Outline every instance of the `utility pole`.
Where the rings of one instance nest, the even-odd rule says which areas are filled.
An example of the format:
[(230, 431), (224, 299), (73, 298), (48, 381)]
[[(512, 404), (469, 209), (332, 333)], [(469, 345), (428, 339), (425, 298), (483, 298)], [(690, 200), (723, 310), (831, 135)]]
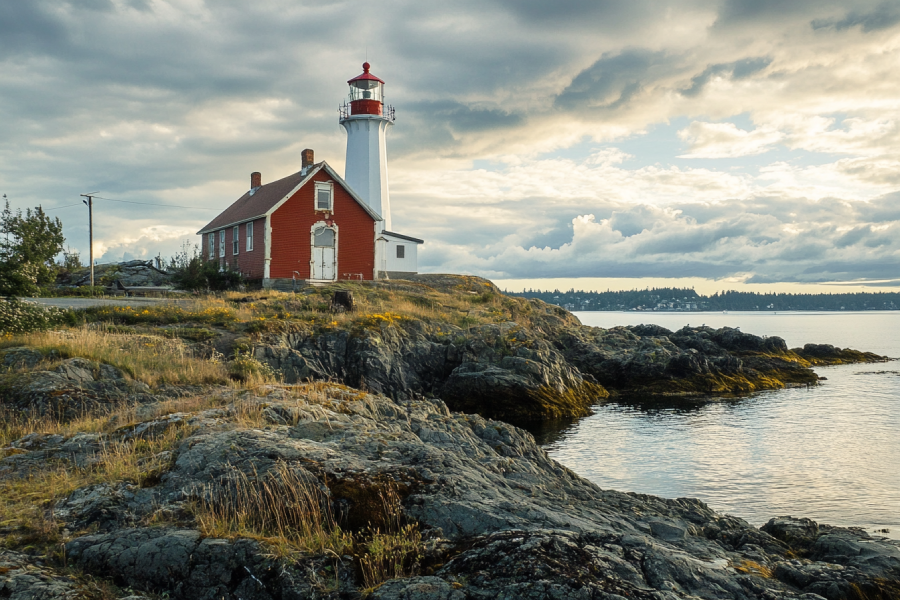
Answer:
[[(90, 270), (90, 284), (92, 288), (94, 287), (94, 266), (92, 232), (92, 202), (93, 196), (97, 192), (93, 192), (88, 194), (81, 194), (81, 196), (88, 199), (82, 201), (88, 206), (89, 212), (89, 242), (90, 250), (89, 248)], [(91, 295), (93, 295), (93, 289), (91, 291)]]

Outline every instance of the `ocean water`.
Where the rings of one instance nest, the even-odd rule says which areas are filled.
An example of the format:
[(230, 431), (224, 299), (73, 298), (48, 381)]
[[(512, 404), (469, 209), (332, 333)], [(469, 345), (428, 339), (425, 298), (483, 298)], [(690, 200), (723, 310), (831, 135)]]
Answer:
[[(900, 540), (900, 362), (815, 368), (818, 374), (828, 378), (815, 388), (769, 391), (742, 398), (663, 401), (647, 399), (600, 403), (592, 416), (535, 430), (539, 441), (553, 458), (604, 488), (639, 492), (668, 497), (695, 497), (722, 511), (761, 525), (773, 516), (792, 515), (835, 525), (863, 527)], [(855, 313), (741, 313), (575, 312), (583, 324), (603, 327), (652, 323), (675, 330), (687, 324), (740, 327), (746, 333), (783, 337), (791, 348), (808, 343), (828, 343), (900, 358), (900, 312), (875, 311)]]

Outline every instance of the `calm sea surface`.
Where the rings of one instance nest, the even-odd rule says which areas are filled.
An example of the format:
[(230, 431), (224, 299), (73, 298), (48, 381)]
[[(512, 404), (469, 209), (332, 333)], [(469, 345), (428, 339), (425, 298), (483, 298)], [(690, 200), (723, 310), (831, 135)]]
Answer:
[[(890, 529), (889, 537), (900, 539), (900, 362), (816, 368), (816, 373), (827, 378), (818, 388), (771, 391), (740, 399), (610, 402), (597, 406), (595, 415), (534, 433), (552, 457), (602, 487), (672, 497), (698, 497), (717, 510), (745, 518), (756, 526), (777, 515), (803, 516), (834, 525), (866, 527), (869, 531)], [(603, 327), (652, 323), (675, 330), (687, 325), (731, 326), (756, 335), (782, 336), (790, 348), (809, 343), (828, 343), (900, 358), (900, 311), (853, 313), (682, 313), (584, 312), (574, 313), (584, 324)]]

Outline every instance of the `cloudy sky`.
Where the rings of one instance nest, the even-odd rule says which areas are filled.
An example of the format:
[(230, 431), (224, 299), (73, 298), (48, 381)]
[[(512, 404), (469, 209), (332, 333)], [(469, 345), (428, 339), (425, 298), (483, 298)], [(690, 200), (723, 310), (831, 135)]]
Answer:
[(40, 205), (62, 219), (69, 245), (87, 255), (87, 215), (78, 194), (99, 191), (95, 207), (95, 251), (101, 262), (170, 254), (248, 188), (250, 171), (260, 170), (265, 183), (297, 171), (306, 146), (343, 173), (345, 134), (338, 124), (337, 107), (367, 56), (398, 116), (388, 141), (394, 230), (427, 239), (419, 254), (421, 271), (474, 273), (514, 286), (550, 287), (563, 282), (590, 289), (688, 281), (702, 289), (898, 289), (900, 270), (900, 2), (873, 0), (735, 0), (709, 1), (501, 0), (342, 2), (202, 0), (30, 0), (0, 2), (0, 189), (16, 208)]

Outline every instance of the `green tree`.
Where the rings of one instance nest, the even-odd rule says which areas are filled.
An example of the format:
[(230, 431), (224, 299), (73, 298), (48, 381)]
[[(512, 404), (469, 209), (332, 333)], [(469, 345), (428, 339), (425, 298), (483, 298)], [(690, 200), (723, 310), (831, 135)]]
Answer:
[(30, 296), (39, 292), (39, 287), (54, 282), (58, 267), (53, 261), (63, 248), (65, 240), (62, 231), (62, 224), (59, 218), (52, 219), (46, 215), (40, 206), (33, 209), (27, 209), (24, 214), (19, 210), (12, 212), (7, 198), (3, 211), (0, 215), (0, 295), (15, 296)]

